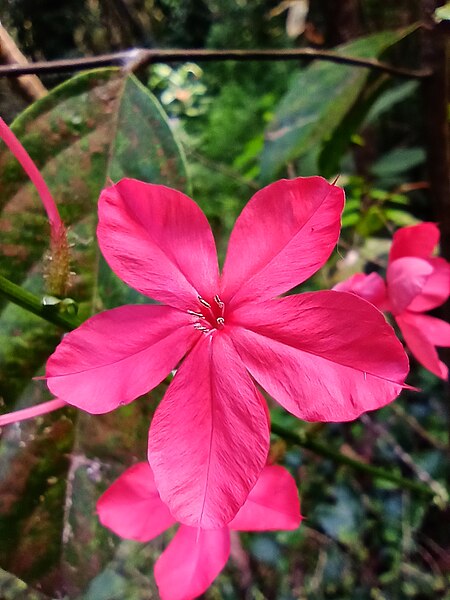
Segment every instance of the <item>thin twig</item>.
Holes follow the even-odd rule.
[[[395,66],[372,59],[366,59],[342,55],[331,51],[304,48],[300,49],[279,49],[269,50],[265,49],[243,50],[239,49],[227,50],[192,49],[135,49],[114,53],[101,55],[94,57],[37,62],[27,65],[9,65],[0,67],[0,76],[11,77],[28,74],[58,73],[83,70],[109,66],[123,67],[132,70],[152,63],[183,62],[193,60],[197,62],[226,61],[252,61],[321,60],[384,72],[396,76],[417,79],[422,79],[431,76],[432,72],[427,69],[409,69]]]
[[[354,459],[324,444],[313,439],[306,433],[300,434],[292,431],[273,422],[271,426],[272,432],[286,440],[308,450],[337,462],[348,466],[362,473],[369,475],[373,478],[388,481],[398,485],[399,489],[408,489],[417,493],[434,498],[438,505],[442,506],[448,504],[448,497],[444,498],[434,490],[420,482],[405,478],[393,472],[392,470],[388,471],[383,468],[374,466]]]
[[[17,67],[19,65],[25,66],[28,65],[28,60],[22,53],[4,27],[0,24],[0,62]],[[48,92],[36,75],[25,75],[16,79],[15,86],[21,95],[28,101],[32,102],[40,98]]]
[[[378,440],[388,444],[399,459],[412,470],[419,479],[429,486],[430,489],[433,490],[437,497],[443,498],[444,502],[448,502],[448,494],[446,489],[438,482],[431,477],[429,473],[420,467],[413,459],[398,443],[392,434],[380,423],[374,422],[368,414],[365,414],[360,417],[362,422],[368,427],[370,427],[378,436]]]
[[[401,405],[397,403],[393,403],[390,408],[399,419],[403,419],[414,431],[431,445],[440,450],[444,451],[447,449],[447,445],[436,438],[431,434],[423,427],[420,424],[415,417],[405,411]]]

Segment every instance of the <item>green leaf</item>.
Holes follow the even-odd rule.
[[[161,550],[161,538],[144,545],[136,542],[126,541],[121,541],[113,559],[100,574],[93,579],[86,591],[78,600],[120,600],[124,599],[143,600],[158,597],[157,587],[152,576],[152,569],[148,567],[153,565],[159,557]]]
[[[419,88],[419,82],[413,80],[405,82],[390,88],[383,93],[374,103],[367,114],[366,121],[368,123],[374,122],[377,118],[389,110],[395,105],[404,101],[416,93]]]
[[[408,212],[404,210],[395,209],[391,208],[387,208],[384,212],[387,219],[391,221],[398,227],[402,227],[414,225],[418,224],[420,221]]]
[[[350,212],[346,214],[343,214],[342,219],[342,226],[341,224],[342,229],[355,226],[359,221],[360,217],[359,213],[351,212]]]
[[[450,2],[447,2],[446,4],[437,8],[434,14],[434,19],[435,17],[436,22],[440,22],[444,20],[450,20]]]
[[[0,597],[3,600],[51,600],[49,596],[43,594],[32,590],[22,581],[10,573],[0,569]]]
[[[359,98],[369,75],[369,69],[331,63],[315,61],[312,65],[301,71],[293,80],[287,93],[279,104],[274,118],[266,132],[265,146],[261,158],[261,168],[265,182],[272,179],[288,161],[301,158],[311,151],[315,146],[321,146],[332,134]],[[375,58],[409,33],[411,29],[398,32],[381,32],[350,42],[335,49],[336,53],[361,58]]]
[[[383,92],[389,84],[389,79],[385,76],[376,76],[370,84],[365,85],[356,101],[333,131],[332,134],[323,140],[318,159],[318,169],[320,174],[328,179],[339,173],[341,161],[351,142],[355,142],[355,132],[359,129],[365,118],[370,108],[376,100]],[[356,137],[359,145],[364,145],[364,140]]]
[[[379,160],[374,163],[371,170],[373,174],[380,178],[386,178],[399,175],[423,163],[426,158],[425,151],[421,148],[416,147],[414,148],[397,148],[383,155]]]
[[[364,527],[364,510],[358,498],[350,492],[349,488],[342,486],[337,486],[334,491],[335,501],[334,505],[322,505],[316,512],[316,517],[322,527],[329,536],[345,544],[351,544],[356,545],[357,538],[360,533],[360,529]]]

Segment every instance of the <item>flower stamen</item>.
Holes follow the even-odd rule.
[[[194,324],[195,329],[204,333],[208,333],[218,329],[224,329],[225,321],[224,315],[225,311],[225,305],[217,294],[213,297],[214,303],[209,302],[200,296],[197,296],[199,304],[208,310],[204,311],[200,310],[187,310],[188,314],[199,319]]]
[[[199,331],[205,332],[209,332],[210,330],[209,328],[205,326],[198,322],[193,324],[194,328],[198,330]]]
[[[219,308],[223,309],[224,307],[224,303],[221,301],[219,296],[217,295],[215,295],[214,298],[215,301],[219,307]]]
[[[198,299],[201,304],[206,307],[210,309],[212,308],[210,304],[200,296],[198,296]]]
[[[202,313],[190,310],[187,310],[187,313],[193,316],[200,317],[198,318],[205,319],[205,317]]]

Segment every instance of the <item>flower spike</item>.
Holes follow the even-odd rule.
[[[42,176],[26,150],[2,118],[0,116],[0,137],[5,143],[18,161],[34,185],[41,199],[48,216],[53,233],[63,226],[56,204]]]
[[[49,263],[46,270],[47,287],[50,294],[58,296],[65,296],[69,275],[69,249],[66,229],[59,214],[57,206],[40,172],[23,146],[2,118],[0,116],[0,137],[18,161],[34,185],[41,199],[49,220],[51,232],[51,253]]]

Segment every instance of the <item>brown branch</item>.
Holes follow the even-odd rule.
[[[25,67],[29,64],[27,59],[22,53],[4,27],[0,23],[0,63],[5,63],[14,67],[21,66]],[[29,74],[18,78],[14,83],[20,95],[28,101],[34,101],[45,95],[47,91],[37,76]]]
[[[0,76],[7,77],[14,77],[26,74],[70,72],[108,66],[117,66],[133,70],[152,63],[181,62],[192,60],[199,62],[224,61],[232,60],[237,61],[253,61],[321,60],[384,72],[396,76],[417,79],[429,77],[433,73],[428,69],[421,69],[415,70],[397,67],[372,59],[365,59],[341,55],[330,51],[305,48],[301,49],[263,50],[258,49],[252,50],[158,49],[137,49],[87,58],[69,59],[33,63],[28,65],[12,65],[0,67]]]

